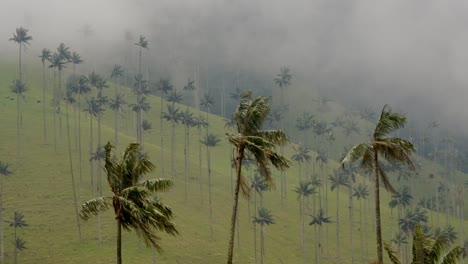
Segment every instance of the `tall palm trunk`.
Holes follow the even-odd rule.
[[[261,231],[261,264],[265,263],[264,262],[264,257],[265,253],[264,246],[264,224],[261,224],[260,233]]]
[[[336,231],[337,255],[338,263],[341,263],[341,259],[340,244],[340,233],[339,229],[340,225],[339,218],[339,185],[338,183],[336,190],[337,195],[336,197],[337,201],[336,214]]]
[[[57,153],[57,113],[57,108],[56,103],[58,99],[56,84],[56,70],[54,67],[53,79],[54,78],[53,98],[53,102],[54,110],[53,108],[54,113],[54,117],[53,121],[54,125],[54,152]]]
[[[2,264],[4,263],[4,241],[3,222],[3,177],[5,176],[1,175],[0,176],[0,233],[1,253],[1,258]]]
[[[361,261],[364,261],[364,252],[363,237],[362,220],[362,201],[363,200],[359,199],[359,213],[360,211],[359,217],[359,221],[360,239],[360,245]],[[367,232],[366,233],[367,235]]]
[[[204,202],[203,195],[203,191],[202,168],[202,162],[201,147],[202,149],[201,142],[201,129],[202,128],[198,127],[198,146],[199,154],[198,152],[199,162],[199,181],[200,193],[201,205],[203,205],[203,200]]]
[[[212,240],[213,238],[213,222],[212,203],[212,199],[211,180],[211,161],[210,152],[210,148],[207,144],[207,157],[208,175],[208,191],[209,207],[210,225],[210,236]]]
[[[165,173],[165,168],[164,163],[165,165],[164,156],[164,140],[163,131],[163,114],[162,116],[163,110],[163,105],[164,103],[163,94],[161,94],[160,111],[160,142],[161,154],[160,152],[161,160],[161,169],[162,177],[164,177]]]
[[[20,114],[21,116],[20,105],[20,95],[19,90],[18,88],[16,95],[17,93],[17,155],[18,159],[20,157],[21,141],[21,136],[20,132],[21,126],[21,119]],[[22,74],[21,55],[21,42],[19,45],[19,80],[21,84],[22,82]]]
[[[117,219],[117,264],[122,264],[122,260],[121,251],[122,241],[121,232],[122,230],[121,221],[118,217]]]
[[[15,225],[14,230],[14,239],[15,243],[14,250],[14,264],[17,264],[17,248],[16,244],[17,238],[17,228]]]
[[[68,145],[68,151],[69,159],[70,173],[71,177],[73,194],[75,209],[76,214],[77,226],[80,242],[81,240],[81,231],[79,218],[78,205],[76,191],[74,177],[73,164],[72,160],[71,147],[70,130],[69,119],[68,104],[66,107],[66,118]]]
[[[93,150],[93,125],[92,114],[90,114],[90,137],[89,150],[89,154],[90,160],[89,158],[90,167],[91,193],[94,194],[94,171],[93,160],[91,159]]]
[[[60,135],[61,140],[62,138],[62,126],[61,111],[60,102],[62,94],[61,87],[61,72],[60,68],[58,72],[59,74],[58,90],[57,105],[59,110],[59,125],[60,131],[59,129]]]
[[[48,143],[47,142],[47,138],[46,123],[46,114],[45,95],[46,86],[45,75],[45,62],[42,62],[42,70],[43,92],[42,96],[43,114],[43,136],[44,144]]]
[[[300,228],[301,246],[301,251],[302,255],[303,263],[305,263],[305,250],[304,231],[304,198],[305,197],[301,196],[299,201],[300,217]]]
[[[351,256],[351,263],[354,263],[354,249],[353,230],[353,209],[354,211],[353,204],[353,180],[351,179],[349,187],[349,212],[350,230],[350,238]]]
[[[184,136],[185,134],[184,145],[184,177],[185,181],[184,186],[184,197],[185,203],[187,203],[188,197],[188,155],[189,155],[188,148],[189,133],[188,130],[188,124],[185,124],[185,131]]]
[[[253,222],[254,232],[254,249],[255,263],[257,263],[257,234],[256,227],[257,223]],[[257,209],[257,204],[256,197],[257,192],[255,190],[254,192],[254,212],[256,215]],[[249,219],[251,219],[250,216]]]
[[[235,188],[234,197],[234,201],[232,213],[231,218],[230,234],[228,252],[227,260],[227,264],[232,264],[233,262],[233,258],[234,238],[235,230],[237,215],[238,207],[238,203],[240,187],[241,173],[242,163],[244,156],[244,149],[240,148],[237,152],[236,158],[237,162],[236,166],[237,172]]]
[[[78,143],[79,161],[79,173],[80,187],[82,183],[82,158],[81,139],[81,93],[78,93]]]
[[[175,122],[173,119],[171,122],[171,174],[172,178],[176,177],[175,157]]]
[[[378,154],[376,150],[374,150],[374,165],[375,177],[374,182],[375,204],[375,216],[376,228],[377,248],[378,264],[383,264],[383,257],[382,236],[381,220],[380,207],[379,177],[378,166]]]

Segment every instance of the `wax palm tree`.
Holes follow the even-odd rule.
[[[188,178],[188,174],[190,170],[190,160],[189,162],[190,154],[190,127],[196,126],[195,121],[195,120],[193,116],[193,113],[189,111],[188,107],[186,110],[180,113],[180,121],[184,126],[184,167],[185,183],[184,187],[185,197],[185,202],[187,202],[188,198],[187,192]]]
[[[253,221],[255,224],[259,224],[261,228],[260,230],[261,234],[261,262],[259,263],[263,264],[264,262],[265,251],[264,240],[264,226],[267,225],[275,224],[275,222],[271,213],[271,211],[265,208],[260,208],[258,211],[258,216],[254,217]]]
[[[347,174],[343,171],[341,170],[335,170],[334,174],[329,176],[329,178],[331,185],[330,187],[331,191],[337,190],[336,191],[336,199],[337,203],[336,210],[336,223],[337,253],[338,261],[339,263],[341,258],[340,251],[340,233],[339,226],[340,228],[339,221],[339,205],[340,203],[339,198],[339,194],[340,192],[339,187],[342,186],[349,187],[349,178]]]
[[[359,135],[361,131],[360,130],[358,123],[353,119],[347,119],[345,123],[342,126],[344,135],[347,137],[348,137],[353,133],[357,134]]]
[[[316,193],[316,192],[315,188],[311,185],[311,182],[305,181],[300,181],[298,186],[294,189],[298,196],[297,198],[299,201],[300,224],[300,226],[301,250],[303,259],[303,262],[305,262],[305,256],[304,225],[304,224],[305,201],[308,197]]]
[[[167,98],[166,100],[172,104],[174,107],[175,103],[181,103],[182,101],[182,97],[183,97],[181,93],[180,92],[176,90],[172,90],[167,96]]]
[[[280,68],[280,73],[275,76],[277,76],[274,80],[275,84],[279,87],[280,91],[280,107],[284,107],[285,104],[284,99],[284,90],[291,84],[292,76],[291,72],[289,67],[284,66]]]
[[[133,44],[139,47],[139,53],[138,76],[141,81],[142,79],[142,71],[141,67],[142,61],[142,50],[144,49],[148,49],[148,42],[145,37],[146,36],[140,35],[138,42]],[[137,122],[137,142],[141,144],[141,138],[142,134],[141,121],[142,121],[141,112],[137,112],[137,119],[141,122]],[[136,89],[141,92],[142,88],[141,86],[143,82],[139,81],[138,80]],[[141,99],[142,94],[138,92],[134,94],[136,94],[136,100],[138,103]]]
[[[172,185],[171,181],[164,179],[157,179],[143,180],[143,176],[152,172],[155,168],[154,164],[149,160],[147,156],[142,154],[140,145],[134,143],[129,145],[119,159],[112,155],[113,146],[108,142],[105,147],[105,168],[109,185],[113,195],[110,197],[99,197],[85,202],[82,206],[80,215],[84,221],[88,220],[91,216],[96,215],[112,206],[114,210],[115,218],[117,225],[117,263],[122,264],[121,251],[121,232],[122,228],[128,231],[132,229],[143,238],[147,246],[152,247],[160,251],[161,249],[159,243],[160,237],[155,234],[155,231],[162,231],[171,235],[176,235],[178,232],[173,222],[171,222],[173,215],[172,209],[164,204],[160,200],[151,199],[151,195],[154,195],[160,192],[169,190]]]
[[[361,259],[364,259],[363,255],[364,251],[364,248],[368,249],[367,248],[367,239],[366,242],[366,246],[365,248],[363,244],[363,238],[362,233],[363,235],[362,220],[362,200],[367,199],[369,195],[368,185],[360,184],[358,186],[354,188],[354,191],[353,196],[357,198],[359,202],[359,213],[360,211],[359,219],[360,227],[359,225],[360,234],[361,254]],[[365,228],[364,233],[367,234],[367,210],[364,215],[365,217]]]
[[[168,105],[167,108],[167,112],[163,112],[162,115],[163,119],[171,123],[171,176],[174,177],[176,176],[175,157],[175,126],[180,120],[180,109],[175,107],[172,105]]]
[[[303,133],[305,147],[306,146],[308,145],[308,136],[307,138],[308,132],[309,130],[314,127],[315,120],[314,119],[314,115],[313,115],[308,112],[303,112],[301,116],[296,119],[296,127],[299,131]]]
[[[211,159],[210,148],[218,146],[220,140],[216,135],[212,134],[207,134],[202,142],[205,145],[207,149],[207,158],[208,180],[208,198],[210,214],[210,235],[212,239],[213,237],[213,222],[212,205],[212,201],[211,180]]]
[[[123,106],[127,104],[124,94],[119,93],[118,92],[113,100],[112,98],[109,104],[110,108],[114,111],[115,115],[114,138],[114,143],[117,147],[118,143],[118,138],[119,122],[121,115],[122,110],[123,112]]]
[[[209,112],[210,114],[211,108],[214,104],[214,98],[210,95],[205,93],[201,101],[200,106],[202,106],[205,110],[206,114],[206,118],[207,122],[209,122],[208,115]],[[208,134],[208,130],[207,128],[207,132]]]
[[[78,110],[78,141],[79,163],[79,168],[80,182],[81,184],[82,178],[82,161],[81,140],[81,96],[87,94],[91,91],[91,87],[89,85],[89,80],[85,75],[81,75],[78,80],[76,84],[73,88],[73,92],[78,95],[78,100],[77,100],[79,112]]]
[[[203,204],[203,193],[202,166],[202,141],[201,130],[202,128],[206,128],[208,125],[208,123],[204,117],[200,114],[200,116],[196,118],[194,118],[194,126],[196,126],[198,131],[198,142],[199,142],[198,146],[199,170],[199,178],[200,196],[200,201],[202,206]]]
[[[18,28],[16,28],[16,33],[13,33],[13,37],[8,40],[12,41],[17,43],[19,47],[19,73],[18,71],[19,80],[22,81],[22,61],[21,63],[22,57],[22,50],[26,50],[26,46],[29,46],[31,41],[33,40],[32,36],[28,35],[29,30],[22,27]]]
[[[135,112],[135,114],[137,118],[137,126],[140,127],[136,130],[138,131],[138,129],[142,130],[142,125],[141,114],[144,112],[148,112],[151,108],[150,104],[146,99],[148,98],[144,97],[139,97],[139,98],[135,104],[130,104],[130,106],[133,112]],[[142,134],[140,130],[140,136],[137,135],[137,141],[142,141]]]
[[[22,228],[28,226],[28,225],[24,219],[24,214],[15,210],[14,215],[12,221],[9,222],[9,225],[14,228],[14,246],[15,244],[14,251],[14,264],[16,264],[17,260],[18,250],[21,251],[24,249],[26,249],[24,241],[17,236],[17,230],[18,228]]]
[[[437,237],[433,238],[423,233],[421,226],[417,225],[415,228],[413,239],[413,259],[411,263],[418,264],[443,263],[446,264],[458,263],[461,258],[463,254],[463,248],[457,246],[450,249],[451,242],[442,236]],[[396,255],[396,253],[389,244],[385,243],[385,249],[389,256],[389,258],[393,264],[400,264],[401,262]]]
[[[94,146],[93,139],[93,117],[97,118],[96,117],[101,110],[102,112],[100,104],[98,102],[95,97],[90,97],[92,98],[86,100],[87,107],[83,110],[89,115],[90,123],[90,130],[89,151],[89,155],[91,158],[93,151]],[[91,184],[92,193],[94,193],[94,172],[93,159],[89,159],[90,166],[90,170]]]
[[[255,173],[254,177],[251,178],[251,182],[250,189],[253,190],[254,196],[254,212],[257,212],[257,193],[260,197],[260,206],[262,209],[263,205],[263,192],[267,190],[267,186],[265,183],[265,179],[257,173]],[[253,222],[254,228],[254,247],[255,261],[257,264],[257,233],[256,224],[257,223]],[[250,210],[249,212],[249,219],[250,217]]]
[[[457,233],[452,225],[447,225],[442,229],[439,227],[435,229],[434,230],[434,237],[442,236],[446,239],[451,243],[455,243],[457,239]]]
[[[304,162],[308,162],[311,160],[310,151],[305,145],[300,144],[297,148],[295,147],[293,147],[295,153],[291,156],[291,158],[292,160],[297,162],[298,163],[299,175],[298,174],[299,182],[302,180],[301,173],[301,164]],[[307,174],[306,177],[304,178],[307,178]]]
[[[80,242],[81,240],[81,230],[79,218],[78,207],[76,191],[75,185],[74,174],[72,157],[71,150],[70,126],[69,121],[69,117],[68,104],[72,104],[74,102],[74,98],[70,95],[65,98],[66,102],[66,118],[67,134],[68,150],[69,162],[70,172],[72,184],[72,189],[75,208],[76,218],[77,222],[77,226]]]
[[[62,58],[56,51],[52,56],[50,62],[49,68],[53,68],[54,81],[53,96],[54,118],[54,148],[55,152],[57,151],[56,146],[57,148],[57,134],[56,130],[57,126],[57,114],[60,113],[60,98],[62,97],[59,93],[59,89],[57,89],[56,84],[56,72],[57,68],[60,72],[64,67],[65,63]]]
[[[45,73],[45,62],[51,60],[52,55],[51,51],[45,48],[43,48],[40,56],[38,57],[41,59],[42,65],[42,76],[43,94],[42,98],[43,110],[43,136],[44,144],[47,143],[47,139],[46,122],[46,113],[45,108],[46,110],[45,101],[46,82]]]
[[[24,102],[24,94],[28,89],[27,84],[18,79],[17,79],[15,80],[14,80],[10,88],[11,92],[15,93],[16,94],[17,100],[17,137],[18,141],[17,150],[18,155],[20,153],[21,145],[21,132],[20,134],[22,119],[21,115],[22,117],[21,111],[22,113],[21,107],[21,103],[19,103],[23,100]]]
[[[160,100],[161,98],[160,107],[160,141],[161,155],[160,153],[161,159],[161,168],[162,176],[166,175],[165,174],[164,159],[164,145],[163,124],[163,115],[164,97],[173,89],[173,85],[171,84],[170,80],[166,78],[167,79],[161,79],[154,85],[156,85],[156,89],[160,92]]]
[[[141,66],[142,50],[144,49],[148,49],[148,41],[147,41],[145,36],[141,35],[140,34],[139,41],[136,43],[133,44],[139,47],[139,62],[138,75],[141,75]]]
[[[331,218],[326,216],[324,210],[321,208],[320,208],[316,215],[311,215],[312,219],[310,223],[308,224],[311,225],[318,226],[319,230],[318,240],[317,247],[321,248],[320,249],[319,253],[320,252],[322,251],[322,225],[332,223]],[[320,263],[319,260],[319,254],[316,254],[316,259],[315,263]]]
[[[406,121],[406,117],[397,113],[393,113],[387,105],[383,107],[380,117],[374,130],[373,136],[370,142],[361,143],[353,147],[345,156],[341,162],[342,166],[349,163],[354,162],[361,158],[360,167],[367,170],[374,169],[374,175],[375,209],[376,221],[377,247],[378,263],[383,263],[382,234],[380,212],[380,179],[387,191],[395,193],[395,189],[393,188],[384,171],[381,167],[378,159],[379,154],[392,163],[400,163],[408,165],[410,167],[415,167],[412,162],[410,156],[414,151],[414,147],[412,143],[403,139],[389,136],[390,133],[405,126]]]
[[[263,97],[252,99],[252,92],[246,92],[243,97],[237,110],[234,114],[234,119],[236,120],[238,129],[237,134],[232,134],[228,133],[228,139],[235,149],[236,168],[237,172],[235,188],[233,209],[231,219],[230,233],[227,263],[232,264],[235,227],[236,223],[239,192],[242,186],[243,193],[246,193],[245,179],[242,175],[242,163],[245,157],[245,153],[249,152],[253,155],[262,175],[265,179],[267,186],[271,185],[272,179],[268,164],[271,163],[275,167],[281,169],[288,168],[290,162],[282,155],[278,154],[275,150],[276,146],[285,144],[287,141],[287,136],[283,131],[275,130],[262,130],[262,126],[266,119],[270,110],[269,98]]]
[[[196,90],[196,86],[194,85],[195,81],[189,78],[188,77],[187,83],[183,88],[184,91],[188,93],[194,92]],[[196,98],[195,97],[195,102],[199,101]],[[198,96],[196,92],[195,95],[196,96]],[[193,104],[196,105],[196,103]]]
[[[143,97],[147,95],[151,92],[149,88],[148,89],[148,84],[146,80],[143,80],[143,78],[141,74],[140,74],[134,77],[133,93],[136,95],[137,101],[136,99],[137,104],[141,101]],[[143,139],[142,120],[143,119],[141,110],[137,112],[135,112],[136,114],[136,137],[137,143],[141,144]]]
[[[2,262],[3,262],[4,258],[4,244],[3,215],[3,193],[4,195],[3,188],[3,179],[4,177],[12,175],[13,173],[10,168],[10,164],[3,162],[0,161],[0,236],[1,248],[0,250]]]
[[[115,85],[115,90],[114,92],[116,96],[118,92],[117,90],[117,87],[118,85],[120,89],[121,81],[121,79],[124,73],[124,71],[121,65],[115,64],[111,72],[110,78],[116,81],[117,85],[116,87]]]
[[[71,55],[70,60],[72,64],[73,62],[73,74],[75,74],[76,70],[76,65],[83,63],[84,61],[81,57],[77,52],[73,52]]]

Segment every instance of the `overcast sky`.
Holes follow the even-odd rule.
[[[2,22],[0,26],[0,54],[5,56],[14,51],[15,46],[7,41],[16,27],[22,25],[29,28],[34,40],[31,53],[44,47],[56,47],[61,41],[77,50],[92,49],[98,51],[106,58],[113,57],[112,51],[125,48],[124,39],[125,32],[131,32],[135,40],[141,33],[150,39],[150,51],[147,59],[149,64],[165,62],[176,56],[182,63],[201,56],[205,62],[254,65],[257,70],[273,75],[281,65],[289,65],[302,80],[301,87],[314,86],[330,96],[340,100],[378,105],[386,103],[402,108],[412,116],[427,119],[435,118],[444,123],[468,129],[468,113],[465,109],[468,99],[468,2],[461,0],[287,0],[166,0],[162,1],[148,0],[1,0],[0,15]],[[79,30],[86,24],[91,25],[95,33],[86,43]]]

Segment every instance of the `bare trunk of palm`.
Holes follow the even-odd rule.
[[[176,176],[175,159],[175,121],[173,120],[170,122],[172,123],[171,126],[171,174],[172,178],[175,178]]]
[[[160,142],[161,154],[160,152],[161,160],[161,169],[162,177],[164,177],[165,173],[165,168],[164,163],[165,165],[164,156],[164,148],[163,123],[163,116],[162,118],[164,100],[163,98],[163,94],[161,94],[160,111]]]
[[[118,217],[117,222],[117,264],[122,264],[121,248],[122,244],[122,239],[121,232],[122,230],[121,221]]]
[[[237,172],[235,189],[234,196],[234,201],[232,213],[231,218],[230,234],[227,260],[227,264],[232,264],[233,262],[234,237],[237,215],[238,203],[240,187],[241,173],[242,163],[244,152],[243,154],[244,149],[240,149],[237,151],[236,160],[236,166]]]
[[[254,255],[255,263],[257,263],[257,238],[256,225],[258,225],[254,222],[253,221],[254,233]],[[256,196],[257,192],[255,190],[254,192],[254,212],[256,215],[257,211],[257,205]],[[251,219],[250,216],[249,219]]]
[[[198,145],[199,149],[198,153],[199,161],[199,181],[200,193],[200,197],[201,205],[203,206],[204,199],[203,198],[203,191],[202,168],[202,162],[201,147],[202,149],[201,142],[201,129],[202,128],[198,127]]]
[[[304,198],[305,197],[301,196],[299,201],[300,217],[300,228],[301,246],[301,250],[303,263],[305,263],[305,249],[304,230]]]
[[[363,200],[359,199],[359,209],[360,213],[359,217],[359,221],[360,239],[360,245],[361,261],[364,261],[364,252],[363,237],[362,220],[362,201]],[[367,232],[366,233],[367,235]]]
[[[337,256],[338,262],[336,263],[341,263],[341,259],[340,244],[340,231],[339,212],[339,184],[336,189],[337,196],[336,197],[337,201],[336,214],[336,236],[337,242],[336,240],[337,246]]]
[[[378,161],[378,155],[375,149],[374,152],[374,169],[375,177],[374,181],[375,203],[375,214],[376,230],[377,246],[377,250],[378,264],[383,264],[383,257],[382,236],[381,220],[380,207],[380,197],[379,182]]]
[[[261,231],[261,264],[265,263],[264,262],[264,254],[265,256],[264,247],[264,226],[265,225],[261,224],[260,233]]]
[[[43,110],[43,136],[44,144],[48,143],[47,142],[47,138],[46,123],[46,114],[45,95],[46,86],[45,75],[45,62],[43,62],[42,69],[43,88],[42,100]]]
[[[81,95],[82,94],[78,93],[78,143],[79,161],[79,178],[80,186],[81,188],[82,180],[82,159],[81,140]]]
[[[2,264],[4,263],[4,255],[5,257],[4,250],[4,241],[3,222],[3,177],[5,176],[1,175],[0,176],[0,240],[1,246],[1,260]]]
[[[20,95],[19,90],[18,88],[16,92],[17,96],[17,155],[18,161],[20,157],[21,141],[21,135],[20,131],[21,127],[21,119],[20,114],[21,116],[20,105]],[[21,42],[19,45],[19,80],[21,84],[22,82],[22,75],[21,56]]]
[[[207,157],[208,175],[208,191],[209,207],[210,225],[210,236],[212,240],[213,238],[213,222],[212,203],[212,199],[211,180],[211,165],[210,148],[211,147],[207,146]]]
[[[90,114],[90,134],[89,153],[89,157],[90,171],[91,189],[91,193],[94,194],[94,169],[92,157],[93,147],[93,127],[92,114]]]
[[[185,181],[184,186],[184,198],[185,204],[187,204],[188,198],[188,155],[188,137],[189,139],[188,130],[188,124],[185,124],[185,129],[184,133],[185,137],[184,142],[184,177]]]
[[[349,189],[349,212],[350,230],[350,238],[351,256],[351,263],[354,263],[354,249],[353,230],[353,209],[354,211],[353,204],[353,181],[351,178]]]
[[[62,125],[61,112],[60,101],[62,96],[61,85],[61,71],[59,68],[59,77],[58,88],[58,92],[57,105],[59,110],[59,131],[60,139],[62,139]]]
[[[77,227],[80,241],[81,243],[81,231],[79,218],[78,205],[76,191],[74,177],[73,164],[72,160],[71,147],[70,130],[69,119],[68,104],[66,107],[66,116],[68,143],[68,151],[69,159],[70,173],[71,177],[73,194],[75,209],[77,223]]]
[[[57,108],[56,104],[58,96],[57,94],[56,81],[56,71],[54,67],[53,79],[54,78],[53,98],[53,102],[54,120],[54,152],[57,153],[57,113]]]

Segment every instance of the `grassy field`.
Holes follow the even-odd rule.
[[[82,224],[82,241],[78,239],[73,201],[66,136],[65,116],[62,114],[62,135],[58,132],[58,152],[54,154],[53,137],[53,113],[49,103],[52,89],[48,79],[47,122],[48,141],[44,144],[42,138],[42,85],[40,64],[25,66],[29,89],[25,98],[22,135],[23,143],[22,156],[16,157],[16,101],[6,97],[16,98],[9,88],[14,77],[17,64],[12,60],[0,64],[0,118],[2,142],[0,146],[0,160],[11,164],[14,174],[4,180],[4,220],[10,220],[15,209],[23,212],[29,225],[17,233],[27,242],[27,249],[19,253],[19,263],[113,263],[115,259],[115,224],[111,210],[102,215],[102,245],[97,242],[97,218]],[[162,199],[173,208],[180,235],[176,237],[162,236],[161,246],[166,250],[163,254],[155,253],[139,243],[134,233],[123,233],[123,259],[125,263],[149,263],[155,258],[157,263],[175,263],[188,264],[223,263],[227,252],[229,222],[232,203],[229,154],[231,150],[225,139],[224,121],[219,116],[209,115],[210,131],[223,139],[220,146],[212,149],[214,237],[210,239],[206,178],[206,148],[202,148],[204,192],[202,205],[198,181],[198,136],[195,129],[191,129],[191,137],[189,197],[188,202],[184,203],[184,184],[183,127],[178,125],[176,135],[177,172],[174,190],[161,195]],[[296,164],[287,171],[287,203],[281,206],[279,173],[275,171],[276,187],[264,195],[265,207],[271,210],[277,224],[266,227],[266,263],[301,263],[299,215],[299,204],[293,191],[298,181],[298,170]],[[363,255],[365,260],[354,263],[364,263],[375,257],[375,235],[372,229],[371,203],[366,202],[364,214],[369,225],[363,233],[365,248],[360,247],[359,216],[359,203],[354,201],[354,247],[351,248],[348,215],[348,190],[341,187],[340,200],[336,202],[336,193],[328,190],[329,203],[328,214],[335,221],[336,206],[339,205],[340,229],[342,263],[349,263],[352,251],[356,260]],[[144,117],[152,122],[153,129],[144,135],[145,149],[153,161],[159,166],[163,161],[165,165],[165,177],[170,177],[170,134],[169,123],[164,123],[165,159],[160,158],[160,125],[159,121],[160,97],[150,96],[151,110]],[[235,263],[254,263],[253,226],[251,222],[253,204],[242,199],[240,205],[240,240],[235,243]],[[78,170],[78,154],[73,140],[73,154],[75,182],[79,188],[79,203],[93,197],[91,192],[88,159],[89,119],[84,113],[81,117],[83,160],[83,178],[80,184]],[[323,230],[322,256],[332,258],[323,260],[319,263],[335,263],[337,247],[335,224],[331,224]],[[384,192],[382,202],[382,215],[385,241],[390,240],[392,227],[388,206],[389,195]],[[102,134],[104,142],[113,141],[114,113],[107,108],[104,118]],[[121,121],[120,135],[121,146],[134,140],[132,112],[127,121]],[[306,225],[306,245],[307,263],[314,263],[314,227]],[[11,262],[13,251],[12,239],[14,230],[4,223],[7,262]],[[340,151],[343,145],[357,143],[363,137],[355,136],[347,139],[337,134],[338,139],[333,148]],[[322,118],[332,120],[337,113],[345,110],[337,104],[332,104],[332,111]],[[338,167],[337,161],[329,161],[325,169],[329,173]],[[70,109],[71,130],[73,138],[75,129],[72,109]],[[459,220],[450,218],[451,223],[459,230]],[[162,177],[159,168],[153,177]],[[127,90],[129,103],[134,99]],[[433,169],[424,167],[424,175]],[[419,181],[423,191],[427,184]],[[289,146],[287,152],[289,157],[292,151]],[[106,92],[112,95],[112,86]],[[309,212],[306,217],[306,222],[310,221]],[[465,230],[468,230],[468,222],[465,221]],[[359,176],[357,182],[364,182]],[[446,218],[440,215],[441,222]],[[424,166],[429,163],[421,161]],[[459,178],[466,177],[460,173]]]

